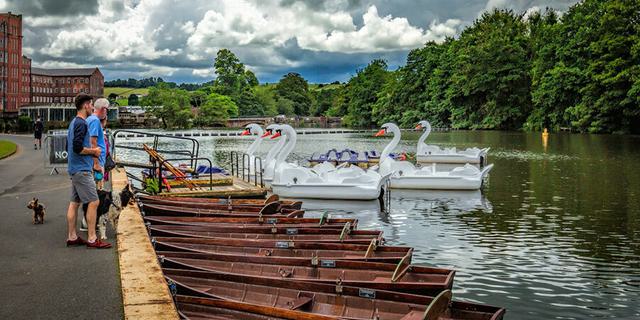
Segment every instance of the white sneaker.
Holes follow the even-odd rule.
[[[88,230],[87,225],[86,218],[84,217],[83,216],[81,224],[80,231],[86,231]]]

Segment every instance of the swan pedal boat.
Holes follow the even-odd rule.
[[[312,169],[285,162],[286,157],[290,154],[295,146],[297,139],[295,130],[289,125],[279,125],[280,132],[288,140],[276,159],[276,168],[271,184],[272,192],[283,197],[294,198],[351,200],[376,200],[384,194],[384,189],[390,175],[381,175],[371,170],[366,171],[356,166],[352,166],[348,168],[335,167],[330,163],[326,162],[316,166]],[[271,138],[277,138],[281,134],[274,134]]]
[[[491,164],[480,170],[474,166],[467,163],[463,166],[457,167],[449,171],[437,171],[434,164],[420,168],[407,161],[397,161],[388,157],[388,155],[398,144],[400,140],[401,134],[399,127],[392,123],[386,123],[375,136],[380,136],[390,132],[393,134],[393,139],[385,148],[382,153],[381,160],[378,170],[379,174],[386,175],[391,174],[390,179],[390,187],[401,189],[425,189],[448,190],[476,190],[481,188],[484,179],[494,166]]]
[[[418,123],[416,130],[424,129],[425,130],[419,139],[417,147],[416,157],[417,163],[436,163],[475,164],[486,165],[487,161],[487,154],[490,148],[482,148],[482,149],[475,147],[462,150],[458,150],[454,147],[450,148],[444,148],[434,145],[428,145],[424,142],[431,132],[431,124],[427,121],[423,120]]]

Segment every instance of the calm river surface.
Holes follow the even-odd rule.
[[[481,192],[392,191],[391,214],[380,214],[377,203],[357,202],[306,201],[308,217],[323,212],[322,206],[337,216],[359,218],[359,229],[382,229],[389,244],[411,246],[415,248],[413,263],[456,269],[454,295],[456,299],[507,307],[507,319],[588,319],[597,318],[640,319],[640,137],[566,134],[552,134],[545,148],[539,133],[454,131],[433,133],[426,142],[447,146],[467,147],[474,146],[491,147],[489,162],[496,164]],[[298,135],[298,143],[289,161],[302,161],[314,152],[347,147],[357,150],[382,150],[390,138],[374,138],[364,134],[343,134],[339,135]],[[252,140],[247,138],[201,138],[201,156],[208,156],[219,165],[227,165],[229,151],[244,151]],[[396,150],[415,152],[418,133],[407,132]],[[273,142],[267,141],[259,150],[265,154]],[[142,155],[126,153],[131,160]]]

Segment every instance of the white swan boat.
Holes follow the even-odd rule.
[[[386,123],[375,136],[380,136],[390,132],[394,135],[392,140],[385,148],[381,154],[381,162],[378,169],[381,175],[386,175],[391,174],[390,179],[391,188],[408,189],[428,189],[451,190],[476,190],[480,188],[485,177],[493,167],[492,164],[484,167],[482,171],[470,164],[455,168],[449,171],[436,171],[436,164],[420,168],[416,168],[412,163],[405,161],[396,161],[388,156],[391,151],[398,145],[401,137],[400,129],[394,123]]]
[[[416,130],[424,129],[424,132],[418,140],[416,156],[418,163],[452,163],[465,164],[467,163],[485,165],[487,164],[487,154],[490,148],[484,148],[482,149],[474,147],[463,150],[458,150],[454,147],[450,148],[441,148],[440,146],[432,145],[428,145],[424,142],[431,132],[431,124],[427,121],[423,120],[418,123]]]
[[[266,186],[270,186],[275,172],[276,158],[285,145],[286,139],[281,137],[270,150],[267,154],[263,163],[263,180]],[[271,136],[271,140],[279,138],[281,134],[276,124],[272,124],[266,127],[266,133],[264,134],[265,138]]]
[[[252,123],[245,126],[245,130],[241,134],[241,136],[256,135],[256,138],[248,148],[245,153],[248,157],[248,162],[250,163],[244,163],[244,170],[250,175],[255,174],[256,159],[255,152],[260,146],[262,142],[267,135],[260,125]],[[242,162],[246,161],[244,157]]]
[[[297,139],[296,131],[290,125],[281,125],[279,128],[287,141],[284,147],[277,156],[275,171],[271,185],[273,193],[288,198],[330,199],[349,200],[372,200],[380,198],[383,194],[389,175],[383,176],[372,170],[365,171],[360,168],[342,171],[338,168],[324,170],[320,172],[294,164],[284,162],[295,146]]]

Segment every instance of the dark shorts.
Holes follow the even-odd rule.
[[[87,203],[99,200],[95,183],[92,172],[80,171],[73,174],[71,176],[72,185],[70,201],[78,203]]]
[[[37,139],[41,139],[42,137],[42,132],[35,131],[34,134],[34,138]]]

